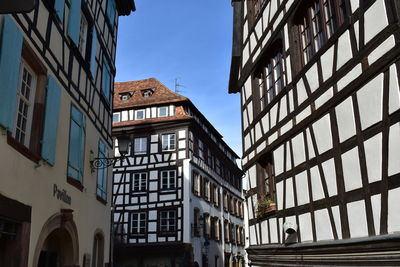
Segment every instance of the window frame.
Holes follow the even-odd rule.
[[[131,186],[131,190],[132,194],[138,194],[142,193],[147,192],[148,186],[148,173],[146,172],[131,172],[130,174]]]
[[[131,212],[130,215],[130,219],[129,232],[130,236],[135,236],[133,237],[140,236],[144,236],[147,234],[148,230],[148,222],[147,224],[148,219],[148,215],[146,211],[138,211],[136,212]],[[134,216],[137,215],[137,220],[135,230],[137,231],[133,231],[134,229]],[[142,222],[144,222],[144,226],[142,228]],[[144,218],[143,220],[142,218],[142,214]],[[142,231],[143,228],[143,233]]]
[[[164,151],[175,151],[176,149],[176,134],[174,133],[170,133],[168,134],[162,134],[161,137],[161,150]],[[165,136],[167,138],[166,143],[167,141],[167,146],[164,145],[164,138]],[[173,143],[171,143],[171,140],[173,139]],[[172,137],[173,135],[173,138]]]
[[[121,122],[120,117],[121,119],[121,115],[120,112],[116,112],[114,113],[113,114],[113,123],[116,123]],[[114,120],[114,116],[118,116],[118,120],[116,121]]]
[[[25,59],[21,57],[20,68],[20,72],[19,76],[17,93],[16,98],[16,113],[14,117],[14,122],[12,135],[15,140],[22,145],[29,149],[30,145],[32,130],[32,125],[34,113],[36,92],[38,88],[38,79],[39,77],[33,69],[26,61]],[[17,137],[17,131],[19,127],[18,124],[20,112],[20,106],[22,100],[28,108],[26,116],[24,114],[20,114],[25,117],[25,121],[24,138],[21,143],[21,138]],[[30,88],[29,99],[26,99],[22,92],[23,84],[24,80],[23,79],[24,73],[24,69],[32,78],[31,83],[34,87]]]
[[[163,117],[167,117],[170,116],[169,113],[169,107],[167,106],[160,106],[162,107],[158,107],[157,110],[157,116],[161,118]],[[165,115],[161,115],[161,111],[164,107],[165,109]]]
[[[138,109],[140,110],[135,110],[134,113],[135,120],[145,120],[146,118],[146,110],[144,109]],[[143,116],[142,118],[138,118],[138,116],[139,112],[143,112]]]
[[[177,209],[164,209],[158,211],[158,235],[161,236],[173,236],[176,234],[177,230],[177,224],[178,220],[177,215]],[[163,225],[162,224],[163,217],[162,219],[163,212],[164,213],[168,214],[167,218],[163,219],[167,221],[167,222],[165,226],[167,228],[166,230],[162,230]],[[171,214],[172,211],[174,215],[173,219],[172,216],[170,219],[169,215]],[[172,221],[170,220],[173,220],[173,224],[169,223]]]
[[[256,87],[258,91],[260,102],[260,110],[264,110],[279,94],[283,90],[286,85],[285,59],[283,53],[282,44],[281,40],[277,40],[270,48],[260,61],[253,77]]]
[[[175,169],[171,170],[172,169],[167,170],[161,170],[160,173],[160,190],[165,191],[176,190],[177,188],[177,172]],[[173,183],[171,183],[172,179],[171,181],[172,177],[169,175],[174,172]],[[167,176],[165,178],[164,175],[166,172]],[[165,181],[164,181],[166,178],[166,184]],[[166,185],[166,187],[163,186]]]
[[[345,0],[311,0],[300,6],[298,11],[295,13],[294,23],[297,28],[297,33],[299,40],[299,46],[302,66],[305,66],[318,52],[344,23],[348,18],[348,6]],[[325,3],[333,3],[333,7],[329,8],[332,12],[328,14]],[[318,49],[315,43],[317,35],[324,39],[316,42],[320,42]],[[318,3],[318,12],[313,15],[313,6],[315,8],[315,3]],[[318,28],[320,34],[316,34],[316,28]],[[344,9],[340,8],[344,3]],[[331,23],[331,27],[327,26]],[[305,48],[305,44],[307,44]]]
[[[143,155],[147,154],[148,150],[148,138],[146,137],[137,137],[133,139],[133,154],[136,155]],[[141,150],[137,151],[136,146],[136,141],[138,141],[139,140],[145,140],[144,145],[144,150]],[[140,142],[140,148],[143,144],[143,142]]]

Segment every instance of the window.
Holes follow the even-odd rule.
[[[146,233],[146,221],[147,219],[146,212],[136,212],[138,213],[133,213],[131,214],[132,218],[131,223],[131,234],[134,235],[142,235]]]
[[[148,97],[152,96],[153,92],[153,90],[151,89],[147,89],[142,91],[142,95],[144,98],[148,98]]]
[[[296,15],[296,23],[298,26],[298,30],[301,42],[300,41],[303,58],[303,64],[306,64],[312,57],[327,41],[345,20],[347,16],[347,12],[344,0],[312,0],[314,1],[309,1],[307,6],[300,7],[302,12]]]
[[[115,123],[120,122],[120,113],[113,113],[113,123]]]
[[[132,192],[142,192],[146,191],[147,183],[147,173],[134,173],[132,174],[133,188]]]
[[[96,189],[97,196],[104,200],[108,199],[107,198],[107,168],[102,168],[104,169],[98,169],[97,178],[97,191]],[[105,143],[101,140],[99,140],[98,149],[98,158],[104,158],[102,159],[108,158],[108,150]]]
[[[214,198],[213,196],[213,198],[215,206],[219,206],[219,189],[218,185],[215,185],[213,189]]]
[[[160,211],[159,215],[160,221],[159,225],[159,229],[162,234],[171,234],[175,232],[176,230],[176,211],[174,210],[170,210],[166,211]]]
[[[168,107],[166,106],[164,107],[158,107],[158,117],[167,117],[168,115]]]
[[[270,199],[271,201],[275,201],[275,185],[273,169],[272,158],[273,157],[269,156],[265,158],[263,158],[258,162],[256,166],[257,170],[257,192],[259,200],[265,200]]]
[[[147,152],[147,139],[146,137],[142,137],[140,138],[135,138],[134,141],[134,153],[135,155],[146,154]]]
[[[200,196],[200,176],[197,172],[193,172],[192,178],[193,180],[193,193],[198,196]]]
[[[93,251],[93,259],[92,266],[95,267],[102,267],[104,264],[104,238],[102,234],[98,233],[97,233],[94,238]]]
[[[141,120],[145,119],[145,111],[144,109],[142,110],[135,110],[135,120]]]
[[[225,242],[229,243],[230,241],[229,226],[228,220],[225,220],[224,223],[224,236]]]
[[[257,81],[257,85],[259,89],[260,99],[260,106],[262,111],[266,107],[283,88],[285,84],[284,77],[284,62],[280,46],[276,44],[271,53],[266,56],[261,62],[261,64],[258,69],[255,76]]]
[[[36,81],[37,77],[33,70],[22,59],[21,66],[19,87],[17,93],[17,111],[15,125],[13,135],[16,140],[24,146],[29,147],[30,135],[31,129],[35,95],[36,85]]]
[[[78,181],[82,183],[83,175],[83,170],[84,166],[83,166],[85,138],[85,120],[84,116],[78,109],[71,105],[70,129],[69,144],[68,169],[67,173],[69,177]]]
[[[102,94],[107,103],[110,103],[111,89],[111,85],[112,79],[111,70],[108,62],[106,58],[104,57],[103,56],[103,61],[102,80]]]
[[[79,43],[78,47],[81,54],[83,58],[85,58],[87,45],[88,31],[88,22],[84,14],[81,11],[80,29],[79,39]]]
[[[170,151],[175,150],[175,141],[176,139],[175,134],[164,134],[166,135],[162,135],[162,150],[165,151]]]
[[[213,236],[215,240],[219,241],[220,239],[220,219],[218,217],[214,217],[213,223],[212,228],[213,226],[213,234],[214,234]]]
[[[175,189],[176,185],[176,171],[174,170],[169,170],[167,171],[161,171],[161,189],[164,190],[170,190]]]
[[[228,196],[226,192],[224,190],[223,195],[223,207],[225,211],[228,211]]]
[[[108,21],[112,27],[114,26],[116,11],[116,5],[115,0],[108,0],[107,3],[106,16]]]
[[[122,101],[126,101],[130,99],[132,95],[130,94],[132,93],[123,93],[125,94],[120,94],[120,100]]]
[[[194,236],[195,236],[199,237],[200,235],[200,212],[198,208],[195,208],[194,211],[193,228],[193,232]]]
[[[204,188],[205,188],[204,192],[204,196],[207,201],[210,201],[210,194],[211,196],[210,192],[211,194],[210,189],[210,183],[209,181],[205,179],[204,184]]]
[[[209,238],[210,238],[211,232],[211,222],[210,215],[208,213],[204,213],[204,237]]]
[[[201,159],[204,159],[204,153],[203,148],[204,150],[204,145],[202,141],[200,140],[198,140],[198,144],[199,156]]]

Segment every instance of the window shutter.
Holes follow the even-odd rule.
[[[64,14],[64,12],[65,0],[55,0],[54,8],[58,17],[59,18],[61,22],[63,22]]]
[[[71,0],[71,4],[69,12],[68,25],[68,34],[73,42],[78,46],[79,42],[80,27],[81,13],[81,0]]]
[[[106,14],[109,21],[111,25],[112,26],[113,26],[115,21],[116,7],[115,0],[108,0],[107,7],[107,14]]]
[[[110,102],[110,87],[111,79],[110,68],[105,57],[103,57],[103,66],[102,85],[102,91],[103,95],[108,103]]]
[[[61,92],[61,88],[52,76],[48,76],[46,99],[44,129],[43,133],[42,142],[41,155],[44,160],[48,163],[53,166],[55,163],[56,143],[57,139],[57,134],[59,115],[59,111]]]
[[[91,53],[90,60],[90,70],[94,78],[95,72],[95,60],[97,44],[97,34],[95,26],[93,26],[92,35]]]
[[[106,199],[107,177],[107,168],[102,168],[104,169],[98,169],[97,178],[97,195],[101,197],[102,199]],[[108,157],[108,153],[107,148],[105,144],[102,140],[99,140],[98,155],[99,158],[103,158]]]
[[[69,145],[68,172],[68,176],[77,180],[82,181],[83,173],[83,165],[84,149],[85,127],[85,123],[83,114],[79,112],[76,108],[72,106],[71,109],[71,119]]]
[[[12,131],[16,109],[16,98],[20,68],[20,62],[23,38],[21,33],[10,16],[4,16],[1,39],[0,42],[0,96],[0,125],[4,126],[8,131]]]

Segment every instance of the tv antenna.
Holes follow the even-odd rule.
[[[187,88],[182,84],[180,84],[178,80],[181,78],[175,78],[175,93],[180,93],[185,91],[182,90],[178,88],[182,87],[180,88]]]

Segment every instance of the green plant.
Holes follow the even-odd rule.
[[[257,209],[257,213],[258,217],[260,217],[267,213],[269,210],[270,212],[271,207],[275,205],[275,204],[271,198],[267,197],[258,201]]]

